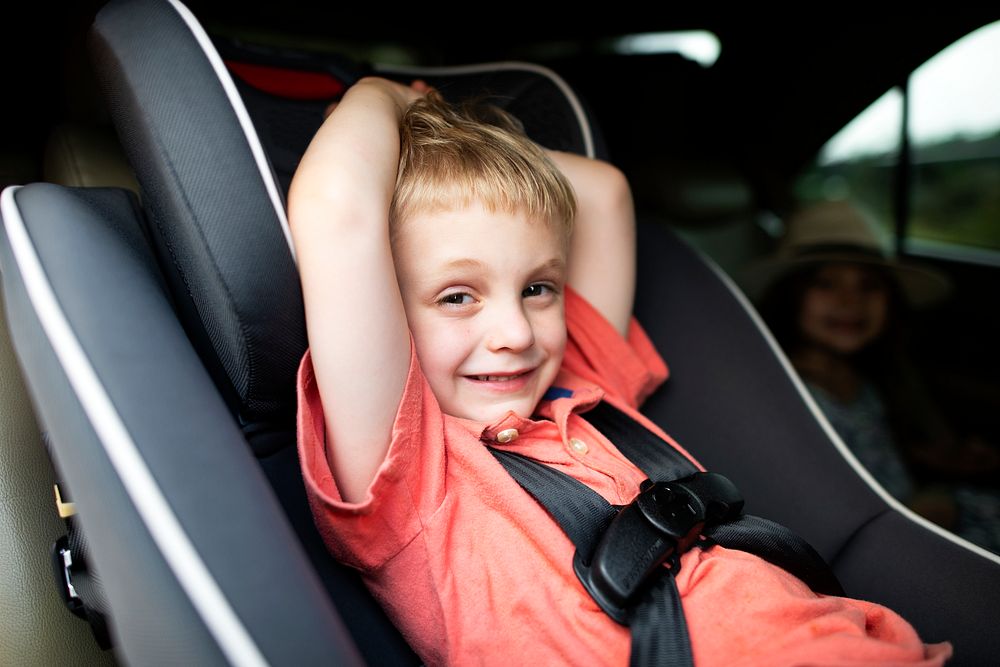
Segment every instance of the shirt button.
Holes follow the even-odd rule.
[[[509,443],[515,440],[519,437],[519,431],[515,428],[509,428],[498,432],[495,438],[498,443],[505,444]]]
[[[572,449],[578,453],[582,454],[586,454],[589,449],[588,445],[583,441],[579,439],[575,438],[571,438],[569,442]]]

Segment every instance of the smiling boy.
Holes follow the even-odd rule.
[[[636,410],[640,403],[666,377],[666,367],[631,314],[634,285],[634,217],[628,185],[619,171],[604,163],[539,149],[500,115],[501,128],[452,109],[418,81],[412,87],[366,78],[350,89],[303,156],[290,193],[290,215],[302,278],[311,348],[299,371],[299,447],[309,498],[320,531],[336,558],[357,569],[417,653],[429,664],[627,664],[629,657],[629,631],[609,618],[585,592],[572,570],[573,545],[551,518],[497,463],[486,445],[543,461],[579,480],[617,506],[631,502],[645,476],[584,418],[588,409],[605,400],[674,444]],[[889,610],[864,602],[816,595],[797,579],[749,554],[708,545],[684,553],[677,579],[696,664],[942,664],[948,647],[924,647],[911,627]]]
[[[443,412],[453,416],[483,422],[496,421],[509,411],[530,416],[560,369],[566,338],[562,296],[567,274],[564,232],[542,222],[527,225],[519,215],[490,211],[478,202],[457,209],[431,214],[415,213],[398,234],[395,243],[396,265],[404,306],[420,365]],[[433,228],[434,234],[420,233]]]

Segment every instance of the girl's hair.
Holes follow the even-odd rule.
[[[576,209],[576,202],[570,183],[539,147],[526,136],[519,121],[494,105],[468,104],[460,107],[452,106],[435,91],[431,91],[411,105],[401,121],[401,145],[397,178],[389,219],[394,235],[399,223],[418,212],[432,212],[455,209],[480,201],[488,210],[526,214],[530,219],[543,221],[562,229],[568,239]]]

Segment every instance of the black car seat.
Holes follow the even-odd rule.
[[[157,0],[116,0],[100,11],[92,37],[93,53],[119,134],[142,188],[142,207],[127,191],[35,184],[3,192],[0,267],[14,343],[41,421],[90,541],[92,567],[104,584],[118,649],[126,662],[191,662],[197,664],[415,664],[417,660],[352,574],[332,562],[315,533],[299,479],[294,447],[294,371],[305,346],[301,301],[284,214],[284,190],[328,100],[290,99],[253,80],[253,72],[285,67],[343,83],[368,71],[346,62],[225,42],[213,43],[182,4]],[[850,594],[886,603],[912,621],[927,641],[954,640],[959,664],[982,664],[1000,652],[1000,640],[983,625],[1000,611],[1000,559],[928,526],[887,497],[857,464],[819,415],[781,354],[739,292],[718,272],[662,227],[641,227],[638,314],[672,368],[672,379],[647,403],[646,412],[711,467],[734,478],[754,512],[784,522],[810,540],[833,565]],[[420,75],[451,97],[490,90],[524,121],[531,136],[554,148],[601,155],[585,110],[561,81],[536,67],[512,65],[381,73],[406,78]]]

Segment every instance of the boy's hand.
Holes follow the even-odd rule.
[[[420,79],[415,80],[408,86],[379,77],[366,77],[353,84],[356,86],[360,85],[371,86],[383,89],[395,102],[401,114],[415,101],[434,88]],[[339,100],[328,105],[324,111],[324,119],[330,116],[340,104]]]

